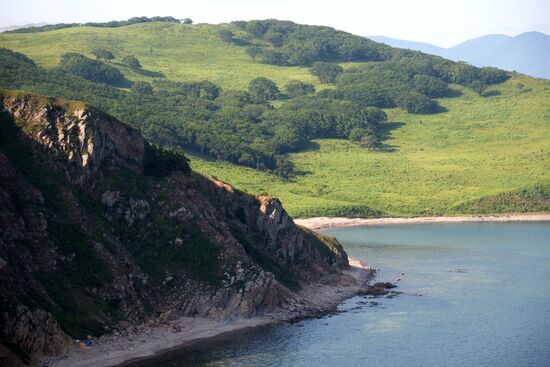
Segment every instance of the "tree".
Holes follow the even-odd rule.
[[[484,91],[486,90],[487,86],[485,83],[480,80],[475,80],[468,84],[468,86],[469,88],[477,93],[478,93],[478,95],[482,96]]]
[[[262,54],[262,48],[257,46],[251,46],[253,47],[248,47],[246,50],[247,54],[251,57],[253,63],[254,62],[255,62],[257,57]]]
[[[271,28],[264,34],[263,38],[269,42],[274,46],[276,47],[280,47],[284,45],[285,39],[286,34],[282,32],[275,30]]]
[[[99,60],[111,60],[115,59],[115,57],[111,51],[105,49],[99,48],[101,49],[96,49],[92,51],[92,54]]]
[[[223,29],[218,32],[219,35],[222,40],[229,43],[233,42],[234,38],[234,36],[233,32],[229,30]]]
[[[366,119],[370,124],[375,125],[376,125],[387,120],[387,115],[382,109],[374,107],[366,107],[365,112]]]
[[[360,142],[363,138],[365,136],[368,134],[366,129],[358,127],[352,129],[349,135],[349,139],[356,142]]]
[[[196,85],[196,88],[198,88],[198,97],[201,98],[211,100],[218,98],[220,90],[220,88],[212,82],[206,80],[201,82],[191,84]]]
[[[280,155],[276,157],[276,168],[273,172],[279,176],[285,179],[289,179],[292,174],[294,169],[294,164],[285,156]]]
[[[298,80],[292,80],[288,82],[289,83],[285,86],[285,90],[288,97],[292,98],[313,93],[315,92],[315,88],[312,84],[304,83]]]
[[[112,84],[119,84],[125,81],[123,74],[117,69],[98,60],[89,59],[83,55],[76,53],[67,53],[62,55],[59,67],[62,71],[78,76],[91,81]]]
[[[245,21],[232,21],[231,23],[238,27],[239,28],[244,30],[246,28],[247,22]]]
[[[153,88],[150,83],[142,81],[136,81],[132,86],[131,91],[139,94],[150,95],[153,93]]]
[[[127,55],[122,59],[122,63],[126,64],[128,66],[133,69],[141,69],[142,66],[141,65],[137,58],[136,58],[132,55]]]
[[[413,77],[412,84],[413,88],[418,92],[432,98],[436,98],[443,97],[447,94],[449,90],[447,84],[442,80],[432,76],[420,74],[418,74]]]
[[[362,137],[360,141],[360,145],[365,148],[369,150],[377,150],[379,147],[379,143],[377,139],[373,136],[368,134]]]
[[[263,21],[255,20],[253,20],[246,23],[246,30],[253,35],[259,37],[263,35],[267,30],[267,26],[265,25]]]
[[[416,92],[412,92],[401,95],[397,99],[397,105],[402,108],[406,109],[408,113],[416,114],[421,113],[432,113],[436,111],[437,107],[437,103],[424,95]]]
[[[510,75],[506,71],[492,67],[485,67],[480,69],[480,78],[485,84],[492,85],[501,83],[509,79]]]
[[[190,18],[186,18],[182,20],[181,23],[186,24],[193,24],[193,20]]]
[[[339,75],[343,72],[343,68],[337,64],[324,62],[316,62],[310,70],[312,74],[318,77],[321,82],[326,84],[329,83],[333,83],[338,75]]]
[[[273,100],[277,99],[280,95],[280,91],[274,82],[264,77],[259,77],[254,79],[249,83],[248,90],[254,102],[258,103],[262,103],[266,101]]]
[[[261,62],[267,64],[276,65],[281,66],[288,65],[288,61],[287,57],[285,53],[275,49],[266,49],[262,51],[262,57]]]

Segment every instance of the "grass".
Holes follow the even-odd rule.
[[[541,186],[546,188],[550,179],[550,81],[515,75],[510,81],[492,88],[486,97],[481,97],[467,89],[457,86],[452,87],[463,94],[459,97],[438,100],[449,112],[431,115],[411,115],[399,109],[387,110],[390,122],[385,125],[386,150],[373,153],[349,141],[337,140],[318,140],[316,149],[289,155],[299,173],[289,182],[272,175],[187,153],[196,171],[216,177],[252,194],[266,193],[279,197],[291,215],[299,217],[330,215],[371,217],[381,216],[446,215],[476,212],[504,212],[518,208],[524,211],[540,210],[546,206],[528,204],[512,206],[501,205],[505,194]],[[272,66],[252,62],[243,48],[223,42],[217,34],[221,27],[231,27],[236,34],[240,31],[230,25],[149,23],[117,28],[80,27],[33,34],[0,34],[0,45],[25,54],[42,66],[50,68],[57,66],[61,54],[71,51],[80,52],[90,56],[93,49],[101,47],[113,51],[118,60],[131,52],[139,59],[145,70],[160,73],[170,80],[186,81],[209,80],[227,89],[245,89],[249,81],[258,76],[266,76],[282,87],[288,80],[296,79],[315,84],[317,89],[325,88],[305,68]],[[151,78],[115,64],[130,80],[151,80]],[[531,199],[541,195],[526,195]]]
[[[229,44],[221,40],[218,34],[220,26],[203,24],[191,25],[164,23],[146,23],[117,28],[80,27],[30,34],[0,34],[0,47],[5,47],[25,54],[41,66],[48,68],[56,67],[62,54],[68,52],[78,52],[94,58],[91,52],[97,48],[105,48],[111,50],[118,60],[129,54],[133,54],[140,62],[145,70],[163,74],[168,79],[182,81],[208,80],[227,89],[245,89],[251,80],[260,76],[270,78],[282,87],[290,80],[295,79],[315,84],[318,89],[323,88],[315,78],[305,68],[291,67],[278,67],[257,63],[253,63],[243,47]],[[129,80],[151,80],[147,76],[136,73],[127,68],[113,64],[121,69]]]
[[[325,215],[391,216],[450,215],[470,212],[469,202],[550,182],[550,82],[521,76],[516,76],[507,82],[491,89],[501,95],[481,97],[466,89],[456,86],[452,86],[464,94],[460,97],[439,100],[448,112],[432,115],[411,115],[399,109],[388,110],[386,151],[372,152],[346,140],[317,140],[318,149],[289,155],[300,173],[292,181],[286,182],[272,175],[218,161],[213,161],[188,152],[193,169],[228,182],[245,191],[252,193],[268,193],[280,198],[291,215],[298,217]],[[477,212],[509,211],[510,207],[494,205],[494,200],[489,200],[486,206],[475,204]],[[519,92],[518,83],[524,84],[528,92]],[[521,211],[529,211],[529,206],[523,206]],[[540,206],[533,206],[533,210],[540,210]]]

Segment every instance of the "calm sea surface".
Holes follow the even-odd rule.
[[[424,224],[369,227],[324,231],[337,237],[352,257],[363,259],[380,270],[380,280],[400,278],[398,290],[408,293],[392,299],[356,297],[339,306],[343,313],[321,319],[303,321],[297,324],[271,327],[241,333],[214,345],[204,345],[195,350],[178,353],[144,365],[149,367],[214,366],[267,366],[271,367],[300,366],[533,366],[550,367],[550,223],[463,223],[459,224]]]

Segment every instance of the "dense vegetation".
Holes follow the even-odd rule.
[[[452,86],[452,90],[460,92],[460,97],[444,98],[439,100],[440,105],[449,112],[426,115],[412,115],[398,109],[386,110],[390,122],[382,123],[380,134],[388,137],[383,143],[382,149],[372,152],[346,140],[323,139],[315,140],[312,149],[287,155],[298,174],[290,181],[283,181],[273,175],[188,153],[193,170],[212,175],[250,193],[268,193],[279,197],[291,215],[299,217],[324,216],[404,216],[443,215],[548,211],[550,192],[550,104],[550,81],[516,76],[510,80],[490,89],[484,98],[466,88]]]
[[[441,110],[434,99],[449,94],[448,83],[470,84],[482,81],[481,88],[504,81],[509,76],[498,69],[481,69],[418,53],[398,51],[369,40],[325,27],[302,26],[293,23],[270,20],[234,23],[250,37],[242,41],[231,31],[222,29],[218,34],[224,41],[237,44],[237,48],[258,39],[269,42],[270,46],[261,47],[262,62],[273,63],[265,58],[266,49],[277,49],[296,65],[314,63],[310,71],[323,83],[335,83],[336,89],[326,89],[316,93],[313,85],[295,79],[285,87],[286,93],[273,81],[265,77],[257,77],[249,82],[247,91],[224,90],[209,81],[185,83],[156,77],[150,82],[136,82],[129,92],[113,88],[106,88],[98,83],[122,86],[128,83],[119,69],[126,67],[137,74],[146,74],[140,61],[133,54],[121,56],[121,63],[113,62],[114,54],[110,49],[96,48],[91,51],[96,60],[74,52],[63,54],[58,68],[49,71],[35,66],[28,70],[16,66],[18,58],[4,49],[3,63],[12,65],[10,75],[2,75],[2,86],[27,89],[64,98],[79,99],[96,104],[110,113],[138,127],[156,143],[182,147],[236,163],[263,170],[272,170],[286,177],[292,173],[292,165],[281,155],[305,149],[314,138],[349,138],[370,149],[380,147],[377,124],[385,120],[385,115],[373,108],[401,107],[411,113],[433,113]],[[366,61],[377,61],[353,67],[345,71],[342,67],[329,61]],[[59,72],[64,72],[97,83],[93,86],[78,79],[58,81]],[[275,110],[271,101],[292,99]],[[298,63],[296,53],[309,56]]]
[[[326,92],[325,96],[350,100],[367,106],[388,107],[401,107],[411,113],[433,113],[441,110],[433,99],[448,96],[448,82],[467,86],[481,95],[489,86],[501,83],[510,77],[506,72],[493,68],[477,68],[467,64],[454,62],[418,52],[391,48],[364,38],[335,30],[327,27],[309,26],[274,20],[265,21],[233,22],[236,26],[245,32],[244,39],[238,40],[232,32],[226,30],[221,36],[222,40],[246,47],[253,61],[259,60],[264,63],[275,65],[311,66],[310,70],[323,84],[336,83],[336,90]],[[370,62],[345,70],[334,62],[351,62]],[[230,38],[226,32],[232,33]]]
[[[239,45],[249,45],[256,41],[262,41],[255,46],[262,46],[258,55],[261,62],[276,65],[310,65],[316,61],[377,61],[388,60],[392,55],[392,48],[372,41],[362,37],[356,36],[327,27],[299,25],[289,21],[269,20],[255,20],[247,22],[243,21],[232,22],[236,27],[245,32],[242,38],[234,36],[230,38],[226,36],[224,39]]]
[[[368,41],[351,41],[359,37],[325,27],[307,27],[272,44],[265,35],[257,36],[247,30],[248,22],[220,25],[185,25],[157,22],[117,28],[70,29],[32,34],[0,35],[0,44],[29,56],[37,65],[24,72],[24,65],[34,63],[22,55],[11,55],[22,63],[15,75],[9,62],[2,64],[0,85],[88,101],[143,130],[152,142],[187,148],[195,168],[207,174],[215,175],[253,193],[264,192],[280,196],[293,215],[410,215],[464,212],[460,203],[519,189],[543,181],[544,143],[549,144],[544,124],[550,114],[544,110],[549,98],[542,82],[515,76],[490,68],[478,68],[415,52],[394,49]],[[285,52],[299,48],[284,43],[302,33],[309,33],[310,41],[303,50],[336,45],[338,39],[379,52],[371,61],[352,61],[343,54],[330,57],[312,57],[309,63],[298,66],[265,63],[262,54],[265,50]],[[133,82],[132,87],[121,89],[77,78],[63,79],[58,70],[60,57],[67,52],[77,52],[116,68]],[[347,112],[349,105],[362,116],[369,107],[384,108],[389,121],[349,127],[334,123],[339,114],[327,115],[325,105]],[[291,179],[284,181],[273,175],[215,161],[211,157],[251,167],[272,170]],[[134,69],[120,62],[126,55],[134,55],[143,68]],[[281,25],[297,30],[305,26],[274,21],[258,21],[269,28]],[[251,81],[261,77],[274,83],[264,81],[249,90]],[[329,78],[322,80],[318,69],[326,70]],[[326,138],[346,138],[351,141],[315,140]],[[35,80],[36,70],[40,71],[42,80]]]
[[[318,137],[348,137],[353,128],[361,128],[375,139],[378,123],[386,118],[382,111],[363,107],[352,102],[344,102],[325,97],[311,97],[305,102],[290,102],[277,111],[267,102],[284,97],[276,85],[268,78],[258,78],[250,82],[249,91],[225,91],[209,81],[185,83],[156,78],[152,83],[136,82],[128,92],[98,82],[113,84],[121,82],[122,74],[115,68],[101,61],[89,59],[82,55],[73,53],[63,55],[59,68],[52,70],[41,69],[25,56],[6,49],[0,49],[0,84],[6,88],[27,89],[57,97],[87,101],[138,127],[155,143],[182,147],[240,164],[255,168],[272,170],[286,177],[292,173],[292,168],[282,154],[303,149],[308,146],[309,140]],[[307,92],[313,88],[304,84],[299,86]],[[299,94],[291,89],[292,94]]]
[[[78,76],[91,81],[115,85],[122,84],[125,80],[124,75],[117,69],[98,60],[92,60],[78,53],[66,53],[61,58],[59,69],[64,72]]]
[[[394,48],[378,43],[363,37],[357,36],[328,27],[301,25],[290,21],[268,20],[238,21],[232,23],[245,32],[244,39],[238,39],[231,32],[226,30],[222,39],[236,44],[250,47],[253,51],[248,53],[265,63],[276,65],[309,66],[313,64],[312,72],[320,78],[323,83],[332,82],[343,70],[330,62],[377,62],[375,69],[386,74],[395,73],[401,77],[405,76],[412,77],[419,74],[430,75],[448,82],[476,86],[498,84],[507,78],[506,72],[493,68],[480,69],[463,63],[458,63],[414,51]],[[227,31],[231,33],[231,37],[227,37]],[[379,63],[385,61],[390,63]]]

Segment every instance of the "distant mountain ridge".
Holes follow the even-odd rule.
[[[534,31],[522,33],[513,37],[501,34],[493,34],[471,39],[449,48],[445,48],[427,43],[396,39],[382,36],[371,36],[370,39],[395,47],[411,49],[443,57],[456,61],[464,61],[477,66],[491,66],[522,73],[532,76],[550,79],[550,35]]]

